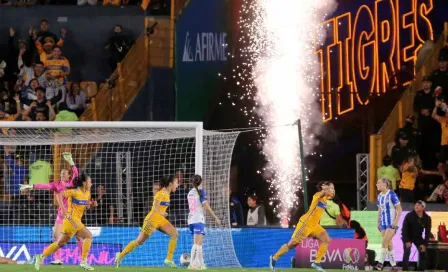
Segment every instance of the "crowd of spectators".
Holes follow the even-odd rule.
[[[421,88],[416,94],[414,100],[414,108],[415,114],[407,117],[405,125],[397,131],[394,144],[389,155],[385,156],[383,160],[384,165],[377,170],[377,178],[386,178],[391,181],[393,189],[400,195],[402,202],[408,202],[412,203],[417,199],[424,199],[431,202],[444,203],[448,204],[448,48],[444,47],[439,53],[438,60],[439,67],[428,76],[424,76]]]
[[[94,6],[98,5],[107,6],[116,6],[139,5],[143,0],[0,0],[0,5],[7,6],[21,6],[44,5],[75,5],[82,6],[87,5]],[[149,4],[148,9],[152,14],[163,15],[170,15],[170,8],[171,0],[151,0]]]
[[[49,21],[43,19],[40,23],[39,29],[29,28],[27,41],[17,37],[15,29],[10,28],[9,33],[8,52],[3,73],[0,80],[0,116],[2,120],[54,121],[59,111],[69,110],[74,112],[77,117],[72,116],[73,121],[78,119],[86,107],[87,100],[84,90],[80,90],[78,83],[68,84],[67,78],[71,72],[70,62],[63,54],[64,41],[67,34],[67,29],[61,29],[59,36],[50,31]]]
[[[48,20],[42,19],[38,29],[29,26],[27,39],[18,38],[14,28],[9,29],[8,51],[5,58],[0,60],[0,121],[19,121],[23,120],[32,121],[77,121],[86,109],[92,95],[96,90],[96,83],[83,82],[69,82],[72,69],[79,69],[79,67],[71,67],[70,62],[64,55],[64,45],[67,34],[67,29],[61,29],[59,35],[51,32]],[[109,65],[113,70],[117,67],[117,63],[121,62],[134,43],[131,39],[123,34],[121,25],[115,25],[113,34],[106,43],[105,49],[110,51]]]

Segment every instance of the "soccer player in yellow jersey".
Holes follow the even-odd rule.
[[[302,241],[308,237],[315,237],[321,241],[320,246],[319,246],[315,261],[311,266],[321,272],[326,272],[321,266],[320,263],[327,250],[329,244],[331,240],[325,229],[319,225],[319,223],[321,216],[325,211],[327,200],[335,195],[335,191],[333,183],[329,181],[319,182],[318,187],[318,192],[314,195],[308,212],[301,217],[292,236],[290,241],[279,249],[276,254],[270,257],[270,267],[272,272],[275,272],[275,265],[277,260],[283,255],[301,243]]]
[[[57,195],[58,199],[64,197],[68,199],[68,211],[62,206],[65,216],[61,234],[59,235],[58,240],[45,249],[43,253],[35,256],[35,268],[39,272],[42,261],[47,257],[54,253],[60,248],[70,241],[70,240],[76,233],[78,237],[83,238],[81,267],[86,270],[92,271],[95,269],[87,263],[87,259],[92,240],[92,234],[84,225],[81,221],[83,215],[86,208],[91,205],[90,199],[91,197],[90,189],[92,185],[91,178],[85,174],[82,174],[74,180],[75,189],[69,189],[62,192]]]
[[[177,268],[177,267],[173,260],[173,256],[177,243],[178,233],[174,226],[165,218],[168,214],[166,211],[170,203],[170,193],[175,192],[178,186],[178,180],[174,175],[165,177],[160,180],[160,185],[161,189],[155,195],[152,208],[145,219],[140,233],[136,240],[132,241],[126,246],[122,252],[116,253],[115,262],[117,269],[124,257],[140,245],[142,245],[152,234],[156,229],[170,236],[170,240],[168,246],[167,256],[164,262],[165,265],[172,268]]]

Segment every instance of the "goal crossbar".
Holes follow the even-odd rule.
[[[11,122],[0,122],[0,127],[3,128],[194,128],[203,129],[203,122],[148,122],[126,121],[115,122],[101,121],[84,121],[80,122],[76,121],[64,122],[22,121],[16,122]]]

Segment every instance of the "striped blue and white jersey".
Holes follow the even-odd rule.
[[[379,209],[380,215],[380,220],[379,225],[382,226],[387,226],[391,227],[397,215],[396,208],[396,206],[400,204],[399,198],[398,197],[394,191],[390,190],[388,190],[385,194],[381,193],[378,195],[377,200],[377,205]]]

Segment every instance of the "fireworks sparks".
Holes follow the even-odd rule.
[[[304,146],[306,154],[312,152],[315,142],[311,130],[314,125],[322,123],[322,119],[317,101],[319,93],[318,83],[320,66],[315,51],[316,46],[324,41],[325,32],[322,23],[327,14],[333,11],[336,5],[334,0],[245,0],[240,11],[239,24],[241,32],[240,42],[243,46],[240,52],[240,58],[245,60],[232,72],[237,76],[238,85],[247,91],[240,99],[253,99],[255,106],[250,108],[246,107],[240,109],[247,115],[252,115],[248,125],[259,125],[271,128],[261,135],[263,152],[268,163],[262,172],[269,180],[273,196],[270,203],[276,203],[276,211],[279,217],[289,220],[289,212],[298,202],[297,192],[301,187],[301,179],[307,179],[300,174],[298,134],[296,126],[284,126],[294,123],[297,119],[301,119],[304,136]]]

